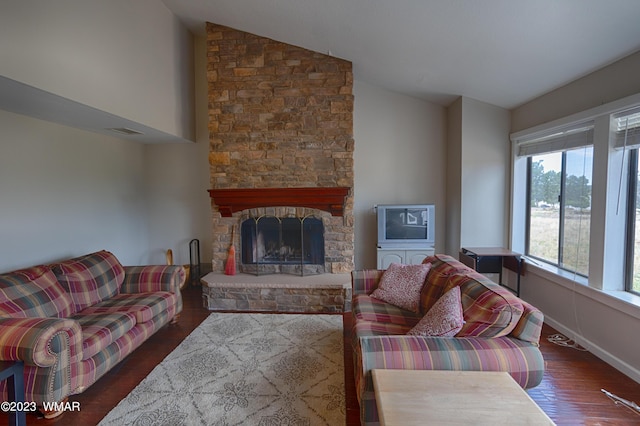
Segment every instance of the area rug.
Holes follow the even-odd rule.
[[[345,425],[345,408],[342,315],[267,314],[212,313],[123,400],[101,421],[100,425],[217,425],[221,426],[244,425],[272,426],[279,425]]]

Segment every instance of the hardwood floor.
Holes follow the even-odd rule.
[[[640,414],[622,405],[616,404],[600,390],[604,389],[622,398],[640,404],[640,384],[629,378],[590,353],[555,345],[547,340],[548,336],[558,333],[554,329],[545,325],[542,332],[541,348],[545,361],[545,377],[540,385],[528,391],[529,395],[557,424],[568,425],[640,425]]]
[[[547,336],[557,333],[545,324],[540,346],[546,362],[546,375],[541,385],[528,391],[532,399],[559,425],[640,425],[640,415],[621,405],[617,405],[600,391],[604,389],[622,398],[640,403],[640,385],[589,353],[555,345],[547,341]],[[28,425],[95,425],[123,398],[165,357],[211,313],[202,307],[201,288],[188,286],[183,292],[184,310],[177,324],[164,327],[121,363],[82,394],[70,397],[70,401],[80,401],[80,412],[67,412],[53,420],[38,419],[35,415],[27,415]],[[351,318],[348,313],[344,316],[345,330],[345,377],[347,401],[347,425],[359,425],[359,412],[353,380],[353,368],[349,337]],[[0,425],[7,425],[7,415],[1,415]]]

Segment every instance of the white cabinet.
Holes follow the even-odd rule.
[[[405,254],[405,250],[386,250],[378,249],[377,256],[377,269],[388,269],[389,265],[393,263],[404,263]]]
[[[435,249],[425,249],[423,250],[409,250],[405,251],[405,264],[421,264],[426,257],[431,256],[435,254]]]
[[[431,248],[417,249],[404,249],[392,248],[394,249],[380,248],[377,249],[377,269],[387,269],[391,263],[410,264],[421,264],[424,259],[425,258],[434,254],[435,250]]]

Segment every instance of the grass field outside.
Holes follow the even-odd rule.
[[[531,226],[529,252],[528,254],[542,259],[568,270],[587,276],[589,265],[589,257],[590,212],[588,210],[582,211],[578,209],[569,209],[565,212],[563,262],[559,263],[558,254],[559,228],[559,209],[554,207],[546,208],[533,207],[531,211]],[[636,216],[634,258],[633,291],[640,293],[640,210]]]
[[[531,211],[531,221],[529,254],[571,271],[588,276],[589,255],[590,212],[577,209],[567,209],[565,212],[563,258],[561,263],[558,256],[560,216],[558,208],[551,207],[547,208],[533,207]]]

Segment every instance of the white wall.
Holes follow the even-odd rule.
[[[0,75],[112,114],[193,141],[193,79],[192,36],[162,2],[155,0],[117,0],[101,1],[67,0],[46,1],[36,0],[3,0],[0,19]]]
[[[147,145],[145,152],[148,203],[149,207],[148,225],[149,229],[149,252],[151,263],[164,262],[166,250],[172,248],[175,264],[190,264],[189,243],[194,238],[199,240],[201,263],[210,264],[212,256],[212,239],[211,200],[207,191],[211,188],[208,157],[209,145],[206,67],[206,40],[198,37],[195,41],[195,50],[196,122],[196,144],[171,144]]]
[[[148,245],[143,146],[111,137],[94,134],[0,110],[0,257],[0,272],[62,259],[102,249],[111,250],[125,264],[145,263]]]
[[[211,216],[208,189],[209,176],[208,163],[208,145],[200,144],[161,144],[161,145],[145,145],[146,183],[147,190],[145,195],[148,205],[147,223],[149,234],[149,255],[151,263],[164,263],[166,249],[172,249],[175,264],[189,264],[189,242],[195,238],[200,239],[200,258],[203,263],[209,263],[211,250],[210,238],[211,228]]]
[[[448,254],[457,258],[457,254],[461,246],[462,197],[462,130],[463,98],[461,97],[447,108],[447,124],[448,128],[447,139],[446,161],[447,161],[445,186],[446,188],[446,212],[447,216],[446,229],[446,244],[444,253]]]
[[[507,206],[508,176],[510,155],[510,142],[508,136],[510,125],[510,115],[507,110],[465,97],[462,101],[462,111],[461,194],[462,204],[461,208],[460,241],[461,246],[472,246],[504,247],[507,242]]]
[[[461,247],[507,247],[507,217],[508,210],[507,199],[510,143],[508,137],[510,122],[510,113],[502,108],[461,96],[448,109],[447,172],[447,236],[446,253],[456,257]]]
[[[164,264],[166,249],[173,249],[175,264],[189,264],[189,241],[194,238],[200,239],[200,259],[207,264],[211,256],[211,207],[209,193],[208,143],[145,145],[80,130],[0,110],[0,249],[0,272],[80,255],[102,249],[113,251],[123,264]]]
[[[375,214],[373,208],[374,204],[421,203],[432,203],[436,205],[436,251],[444,250],[444,233],[446,220],[445,207],[445,155],[446,115],[443,107],[375,87],[360,81],[354,81],[354,137],[355,141],[354,170],[355,268],[375,268],[377,233]]]

